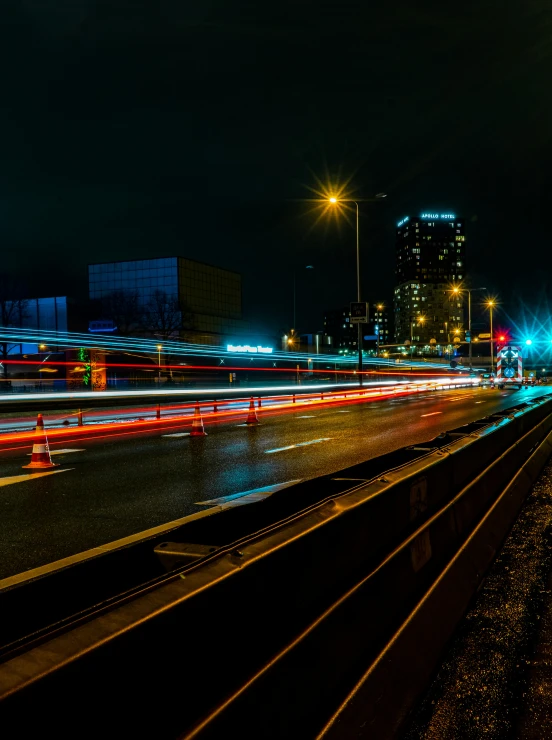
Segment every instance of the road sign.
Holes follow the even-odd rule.
[[[480,340],[486,339],[490,339],[491,338],[491,334],[489,333],[483,333],[478,335]]]
[[[470,331],[466,331],[465,334],[465,341],[468,343],[472,342],[471,341],[471,333]]]
[[[351,323],[366,323],[368,320],[368,306],[367,302],[353,302],[350,304],[351,320],[350,318]]]

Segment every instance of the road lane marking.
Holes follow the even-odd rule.
[[[62,454],[79,452],[86,451],[85,449],[61,449],[59,450],[50,450],[50,456]],[[27,453],[28,457],[32,455],[32,453]]]
[[[265,450],[265,454],[271,454],[292,449],[299,447],[315,444],[331,440],[333,438],[322,438],[318,439],[286,446],[281,448],[278,448],[270,450]]]
[[[444,412],[438,411],[430,413],[422,415],[421,414],[421,418],[427,417],[435,415],[441,414]]]
[[[474,403],[479,404],[484,403],[487,401],[477,401]]]
[[[45,472],[30,474],[24,474],[13,476],[8,477],[0,478],[0,487],[27,481],[43,477],[54,474],[66,472],[74,469],[63,468],[65,469],[59,470],[45,471]]]
[[[298,416],[297,418],[316,418],[316,415],[300,415],[302,416]]]
[[[205,501],[195,502],[198,505],[222,505],[226,507],[240,505],[264,499],[277,491],[282,490],[292,485],[301,481],[303,479],[293,479],[293,480],[258,488]]]
[[[181,433],[177,433],[161,435],[163,437],[172,438],[176,438],[181,437],[190,436],[190,432],[183,432]]]
[[[349,410],[338,410],[337,413],[351,413],[351,411]]]

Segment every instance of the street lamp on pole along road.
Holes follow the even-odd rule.
[[[158,343],[157,347],[158,353],[158,384],[160,384],[161,375],[160,368],[161,367],[160,356],[162,345]]]
[[[490,299],[484,304],[489,308],[490,314],[490,344],[491,366],[491,373],[494,373],[494,360],[493,337],[493,323],[492,319],[493,315],[493,307],[496,306],[496,301]]]
[[[341,203],[354,203],[356,210],[356,266],[357,288],[357,302],[361,303],[360,272],[359,230],[359,207],[358,202],[353,199],[343,198],[332,196],[328,198],[328,202],[333,205],[337,205]],[[363,368],[362,341],[362,322],[357,323],[358,329],[358,367],[359,385],[363,384],[362,374]],[[379,193],[374,197],[379,200],[386,197],[387,193]]]
[[[376,309],[381,316],[377,318],[376,331],[376,338],[377,344],[376,357],[379,357],[380,331],[381,327],[380,323],[383,317],[381,312],[382,312],[384,307],[383,304],[376,304]]]
[[[468,292],[468,331],[470,336],[469,347],[469,363],[470,371],[472,368],[472,345],[473,339],[471,335],[471,292],[473,291],[488,290],[484,287],[474,288],[461,288],[460,285],[452,288],[451,292],[455,295],[459,295],[464,292]]]

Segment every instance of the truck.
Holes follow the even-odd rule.
[[[508,344],[501,347],[497,347],[497,363],[496,384],[498,389],[513,388],[522,389],[524,384],[522,347]]]

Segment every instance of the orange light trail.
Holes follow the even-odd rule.
[[[429,382],[423,385],[399,385],[368,389],[339,391],[331,393],[320,392],[316,394],[297,395],[293,401],[293,395],[285,396],[265,397],[261,400],[266,404],[260,407],[254,402],[257,415],[272,416],[300,411],[310,406],[320,408],[332,406],[351,405],[394,397],[411,395],[432,389],[438,384]],[[70,438],[75,441],[111,438],[134,434],[142,434],[191,427],[194,417],[189,414],[168,418],[161,418],[103,423],[94,423],[79,427],[55,428],[46,430],[51,445],[65,443]],[[217,411],[206,409],[213,409],[214,403],[187,404],[179,408],[191,410],[197,405],[201,408],[204,424],[215,424],[240,420],[248,415],[250,398],[216,402]],[[30,448],[35,436],[35,430],[0,435],[0,445],[27,441],[27,445],[12,447],[0,447],[0,452]],[[242,408],[223,408],[238,403],[243,404]],[[148,411],[152,414],[158,410],[154,407]],[[127,427],[133,427],[132,431],[121,431]],[[282,403],[273,403],[276,399],[285,401]]]

